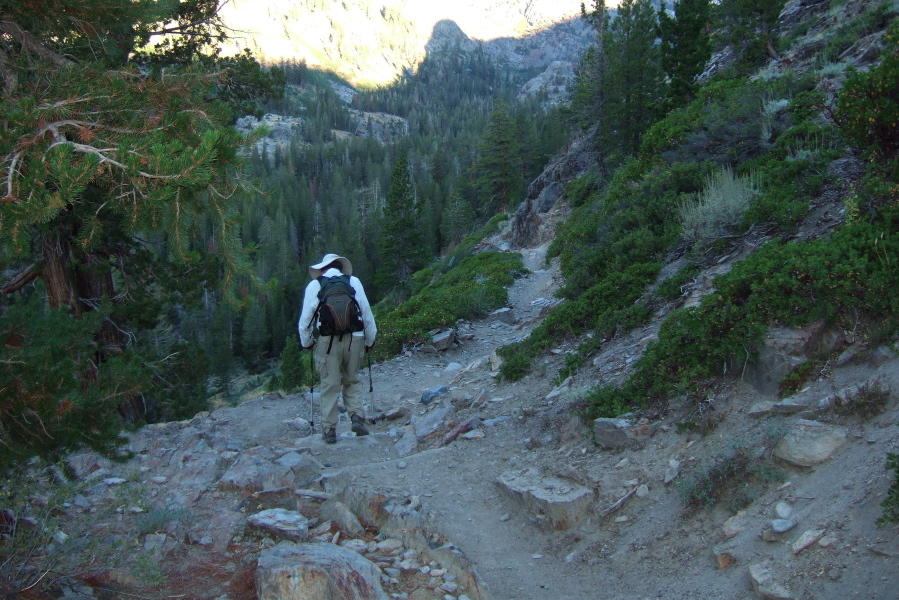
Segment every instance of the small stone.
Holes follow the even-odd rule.
[[[789,519],[791,516],[793,511],[792,507],[789,503],[782,501],[776,503],[775,508],[775,512],[779,519]]]
[[[720,569],[724,569],[736,564],[737,560],[733,553],[729,551],[723,551],[717,553],[716,557],[719,570]]]
[[[397,468],[400,469],[404,469],[407,467],[407,463],[404,461],[399,461],[397,464]]]
[[[781,541],[781,537],[777,534],[770,528],[765,528],[760,534],[760,538],[764,541],[770,543],[776,543]]]
[[[511,516],[509,513],[506,513],[502,515],[499,520],[502,522],[505,522],[510,520]]]
[[[826,548],[836,543],[838,540],[837,536],[832,534],[823,536],[818,542],[818,545],[824,548]]]
[[[403,547],[403,543],[399,540],[395,539],[387,539],[377,543],[377,549],[384,551],[390,551],[399,549]]]
[[[626,522],[630,520],[628,516],[624,515],[623,515],[616,517],[614,520],[615,523],[622,523]]]
[[[643,484],[638,487],[636,492],[636,496],[640,498],[646,498],[649,494],[649,487],[645,484]]]
[[[784,533],[790,530],[797,525],[796,521],[789,519],[775,519],[771,521],[771,527],[774,532],[779,534]]]
[[[825,532],[824,530],[809,530],[804,532],[797,541],[793,543],[792,548],[793,554],[798,554],[810,546],[816,543],[824,536]]]

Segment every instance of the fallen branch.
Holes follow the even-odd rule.
[[[639,486],[635,486],[634,488],[600,514],[600,518],[605,518],[605,517],[621,508],[626,501],[635,493]]]
[[[297,489],[294,493],[298,496],[310,498],[325,501],[333,499],[333,495],[327,493],[310,490],[302,489]]]

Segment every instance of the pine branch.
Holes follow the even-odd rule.
[[[16,276],[0,288],[0,295],[5,295],[17,291],[38,277],[40,273],[39,272],[34,264],[32,264],[24,271]]]
[[[4,84],[4,91],[6,95],[12,94],[18,86],[18,75],[9,66],[9,58],[6,52],[0,47],[0,74],[3,78]]]
[[[0,33],[4,33],[17,40],[24,50],[34,53],[41,58],[49,60],[59,67],[73,65],[72,61],[46,47],[37,37],[21,28],[18,24],[8,18],[6,19],[0,19]]]

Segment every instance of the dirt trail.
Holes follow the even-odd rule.
[[[317,435],[300,440],[285,421],[297,416],[309,417],[309,403],[298,396],[259,399],[236,406],[229,434],[253,444],[311,445],[313,455],[325,465],[346,470],[354,481],[424,505],[434,526],[466,554],[496,600],[631,600],[647,598],[755,599],[747,568],[768,559],[775,563],[775,577],[800,599],[894,598],[899,579],[899,528],[874,525],[892,476],[884,469],[885,452],[899,452],[899,405],[894,394],[883,416],[869,421],[845,420],[849,443],[827,462],[812,469],[785,468],[783,486],[771,485],[736,519],[741,533],[731,540],[723,531],[733,513],[723,506],[686,516],[676,485],[664,483],[674,461],[684,473],[697,468],[739,441],[764,452],[766,435],[790,422],[786,418],[758,419],[747,414],[752,403],[772,399],[737,381],[723,383],[715,406],[721,421],[710,434],[677,432],[686,408],[673,405],[659,418],[657,433],[640,449],[609,451],[597,449],[571,407],[587,387],[619,380],[637,355],[641,342],[658,330],[659,320],[604,344],[596,367],[587,364],[560,397],[546,399],[568,347],[562,346],[538,361],[530,375],[515,383],[497,382],[489,360],[495,348],[526,336],[539,321],[540,309],[559,284],[558,265],[545,265],[546,246],[521,251],[529,273],[510,288],[510,303],[519,320],[514,326],[483,321],[461,325],[462,344],[442,353],[415,352],[372,366],[373,398],[365,397],[373,412],[403,405],[415,416],[429,410],[420,401],[422,390],[447,385],[460,423],[474,416],[481,418],[484,437],[399,455],[396,443],[405,421],[376,422],[369,437],[355,438],[342,420],[337,445],[324,445]],[[550,532],[538,529],[495,482],[503,473],[530,469],[592,488],[597,495],[590,516],[570,530]],[[899,390],[899,360],[894,358],[880,365],[855,364],[825,372],[805,393],[823,395],[876,376]],[[773,507],[782,500],[795,507],[800,526],[774,544],[758,537],[773,517]],[[837,542],[794,556],[789,545],[808,529],[824,529]],[[640,484],[649,494],[629,496],[621,508],[605,516],[601,513]],[[724,548],[736,558],[735,566],[719,570],[715,556]],[[446,370],[453,363],[463,366],[460,370]]]

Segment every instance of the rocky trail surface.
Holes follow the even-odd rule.
[[[133,558],[149,557],[160,566],[152,586],[104,568],[70,581],[70,597],[101,597],[108,589],[151,597],[219,599],[390,598],[421,600],[509,600],[689,598],[895,599],[899,588],[899,527],[875,525],[892,476],[884,467],[887,452],[899,452],[899,404],[891,393],[883,413],[864,419],[839,414],[833,409],[856,398],[865,385],[899,391],[899,362],[890,348],[852,344],[802,392],[786,400],[748,383],[754,374],[723,383],[715,400],[702,409],[672,404],[640,420],[600,419],[592,433],[576,414],[585,391],[594,384],[620,381],[657,331],[665,307],[654,322],[608,342],[577,375],[556,387],[552,382],[570,347],[559,346],[519,383],[499,382],[492,357],[496,348],[530,333],[559,285],[558,266],[545,264],[546,245],[521,250],[528,273],[510,288],[510,307],[481,321],[457,324],[443,350],[426,345],[370,369],[374,393],[365,397],[372,435],[356,438],[343,414],[336,445],[325,445],[309,422],[314,418],[310,394],[269,394],[180,423],[150,425],[131,435],[132,461],[113,464],[87,452],[70,460],[82,483],[59,526],[73,552],[97,545]],[[742,511],[722,504],[687,512],[681,492],[685,481],[734,457],[773,459],[780,477],[760,483]],[[820,331],[789,331],[768,341],[776,359],[802,350]],[[701,296],[705,279],[699,276],[684,298]],[[776,361],[755,368],[755,379],[778,367]],[[678,425],[687,421],[704,425],[689,432]]]

